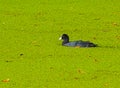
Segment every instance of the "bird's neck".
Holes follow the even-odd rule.
[[[69,39],[65,39],[62,43],[63,46],[64,44],[69,43]]]

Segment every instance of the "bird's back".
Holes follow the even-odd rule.
[[[64,44],[66,46],[77,47],[75,46],[86,47],[96,47],[97,45],[88,41],[77,40],[79,41],[74,41]]]

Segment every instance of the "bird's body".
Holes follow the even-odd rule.
[[[77,46],[82,47],[96,47],[98,45],[96,44],[95,44],[89,41],[77,40],[79,41],[73,41],[69,42],[69,36],[67,34],[63,34],[60,38],[62,41],[63,39],[62,45],[64,46],[77,47]]]

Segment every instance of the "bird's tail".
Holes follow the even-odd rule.
[[[89,47],[98,47],[98,45],[93,43],[91,43],[90,42]]]

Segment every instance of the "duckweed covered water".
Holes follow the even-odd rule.
[[[92,1],[84,0],[81,1],[77,0],[50,0],[52,1],[44,0],[30,0],[32,1],[26,0],[1,0],[0,5],[0,49],[0,87],[3,88],[118,88],[120,81],[120,39],[120,12],[119,8],[120,6],[118,0],[112,0],[114,1],[108,0],[107,1],[101,0]],[[97,43],[100,47],[92,48],[74,48],[61,46],[61,41],[57,39],[64,33],[69,34],[71,40],[88,40],[92,42]]]

